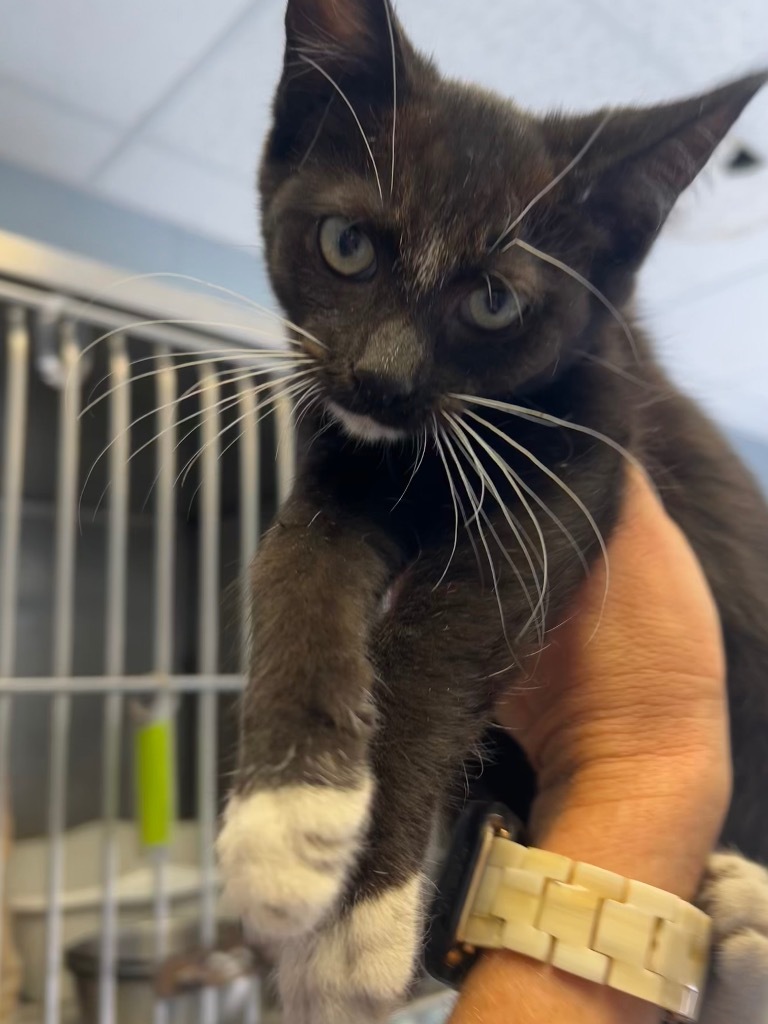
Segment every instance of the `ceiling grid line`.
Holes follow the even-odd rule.
[[[242,25],[247,21],[256,5],[257,0],[252,0],[211,42],[204,52],[198,55],[190,64],[156,99],[122,136],[110,153],[98,164],[89,177],[89,184],[97,186],[104,173],[113,165],[135,140],[139,139],[155,118],[171,100],[183,90],[187,84],[212,57],[230,42]]]
[[[34,99],[58,108],[74,115],[97,126],[115,131],[121,130],[119,125],[114,121],[66,98],[58,95],[36,84],[30,82],[16,75],[0,70],[0,91],[4,86],[14,88]]]

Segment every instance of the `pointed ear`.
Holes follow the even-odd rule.
[[[412,52],[388,0],[289,0],[285,19],[286,41],[284,68],[275,103],[275,142],[280,141],[284,151],[316,131],[321,117],[325,119],[330,107],[348,111],[342,92],[364,125],[380,108],[391,110],[395,94],[401,99],[405,86],[407,57]]]
[[[334,62],[366,64],[371,59],[376,60],[383,55],[388,55],[391,63],[391,50],[389,34],[389,23],[394,24],[394,16],[389,0],[289,0],[285,18],[287,53],[299,55],[305,51],[315,57],[324,55]]]
[[[692,99],[648,109],[625,109],[577,118],[548,118],[544,126],[548,141],[563,162],[573,158],[597,131],[596,138],[572,172],[571,195],[608,236],[608,258],[630,270],[638,266],[654,241],[681,193],[691,184],[752,97],[768,79],[768,71],[752,75]]]

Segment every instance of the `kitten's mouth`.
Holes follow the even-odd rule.
[[[342,428],[346,434],[352,438],[370,443],[391,443],[403,440],[409,436],[410,431],[406,428],[385,423],[369,414],[351,411],[333,400],[327,399],[326,407],[330,414]]]

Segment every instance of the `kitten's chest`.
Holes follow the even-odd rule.
[[[393,537],[407,559],[460,542],[474,523],[490,523],[506,509],[519,510],[521,489],[531,485],[526,479],[526,467],[511,460],[496,462],[488,456],[481,459],[471,452],[431,439],[426,448],[377,450],[373,449],[344,450],[327,459],[321,473],[320,485],[330,499],[362,521],[374,524]]]

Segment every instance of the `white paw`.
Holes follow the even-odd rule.
[[[363,900],[326,928],[285,949],[279,963],[278,977],[285,1018],[291,1024],[374,1024],[387,1019],[404,1000],[414,976],[421,948],[423,924],[424,879],[417,875],[405,885],[389,890],[377,897]]]
[[[224,883],[224,900],[228,910],[240,916],[249,935],[255,940],[295,938],[315,929],[338,899],[353,861],[358,853],[368,819],[373,787],[369,777],[357,789],[339,789],[328,786],[298,785],[257,792],[245,797],[233,797],[226,808],[223,827],[217,842],[217,852]]]
[[[718,854],[710,859],[707,876],[698,903],[713,919],[713,964],[704,1000],[701,1024],[768,1024],[768,872],[762,867],[736,855]]]

